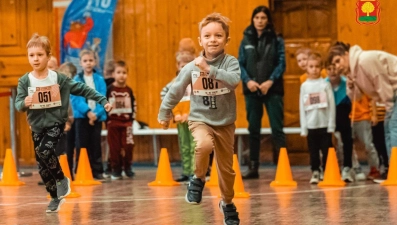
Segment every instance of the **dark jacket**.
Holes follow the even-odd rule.
[[[244,37],[240,46],[238,59],[240,64],[241,72],[241,79],[243,82],[243,91],[245,95],[250,94],[257,94],[249,91],[246,85],[248,81],[253,80],[260,84],[268,80],[272,80],[274,85],[269,89],[268,94],[273,94],[284,95],[283,79],[283,75],[286,66],[285,61],[285,55],[284,40],[269,29],[266,29],[258,39],[257,32],[253,25],[249,25],[244,32]]]

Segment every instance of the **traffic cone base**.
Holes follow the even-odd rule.
[[[249,198],[250,196],[250,194],[244,190],[244,186],[241,173],[239,166],[238,160],[236,154],[233,154],[233,169],[235,173],[234,190],[234,197],[237,198]]]
[[[208,182],[206,182],[205,186],[210,187],[217,187],[219,186],[218,179],[218,175],[217,168],[216,159],[214,156],[211,169],[210,178]]]
[[[156,177],[155,181],[148,183],[148,186],[178,186],[181,184],[173,180],[168,154],[166,148],[162,148],[160,154],[160,155]]]
[[[25,183],[19,180],[16,167],[12,153],[12,150],[10,149],[6,149],[6,153],[4,161],[3,172],[2,179],[0,182],[0,186],[18,186],[25,185]]]
[[[65,176],[69,178],[71,182],[71,180],[72,180],[68,163],[67,158],[68,157],[64,154],[59,157],[59,162]],[[74,185],[72,181],[70,185],[71,187],[71,193],[65,197],[68,198],[76,198],[82,196],[79,193],[75,192],[74,187]]]
[[[288,186],[293,187],[297,186],[297,182],[293,180],[292,175],[292,174],[286,148],[280,148],[280,153],[278,161],[276,175],[275,180],[270,183],[271,188],[272,187],[277,187]]]
[[[340,172],[335,150],[334,148],[329,148],[324,176],[324,180],[318,183],[318,187],[341,187],[346,185],[346,184],[341,178]]]
[[[102,184],[102,183],[93,179],[92,172],[89,161],[86,148],[81,148],[80,153],[77,172],[75,177],[75,181],[72,181],[73,185],[80,186],[88,186]]]
[[[390,163],[389,168],[387,179],[383,182],[380,184],[383,186],[397,186],[397,147],[393,147],[391,151]]]

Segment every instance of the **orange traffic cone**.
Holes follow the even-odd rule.
[[[205,186],[213,187],[217,187],[219,186],[218,179],[218,175],[217,168],[216,159],[214,156],[212,165],[211,169],[210,178],[208,182],[207,181]]]
[[[71,176],[67,159],[67,156],[65,155],[61,155],[59,160],[60,164],[61,167],[65,176],[72,180]],[[80,194],[74,191],[74,186],[72,181],[71,184],[71,193],[65,198],[76,198],[81,196]]]
[[[397,147],[393,147],[391,153],[389,169],[388,173],[387,180],[386,180],[380,184],[383,186],[396,186],[397,184]]]
[[[280,148],[280,154],[279,156],[277,168],[275,180],[270,183],[270,186],[274,187],[285,186],[293,186],[291,187],[297,186],[297,182],[293,180],[292,175],[292,174],[286,148]]]
[[[233,171],[234,169],[236,176],[235,174],[234,189],[234,197],[237,198],[246,198],[250,197],[250,194],[247,192],[245,192],[243,183],[242,176],[240,170],[238,161],[237,156],[235,153],[233,156]]]
[[[20,186],[26,184],[23,182],[19,181],[15,163],[13,158],[12,151],[11,149],[7,149],[4,161],[3,172],[2,179],[0,182],[0,186]]]
[[[92,172],[89,161],[86,148],[81,148],[80,153],[79,161],[78,163],[78,167],[75,179],[72,183],[77,186],[84,186],[97,185],[102,183],[93,179]]]
[[[177,186],[181,185],[179,183],[174,181],[169,161],[168,153],[166,148],[161,148],[160,156],[155,181],[148,183],[149,186]]]
[[[346,184],[341,178],[340,172],[335,150],[334,148],[329,148],[328,153],[325,171],[324,173],[324,177],[323,181],[319,182],[318,185],[320,187],[330,187],[341,186],[345,186]]]

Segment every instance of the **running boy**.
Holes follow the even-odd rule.
[[[330,83],[325,81],[321,76],[322,61],[321,56],[317,53],[312,53],[308,56],[307,69],[307,80],[301,85],[300,96],[300,121],[302,129],[301,136],[307,137],[307,139],[310,155],[310,160],[312,175],[310,182],[312,184],[317,184],[320,179],[320,162],[319,149],[322,153],[323,165],[325,171],[328,151],[328,148],[332,147],[332,134],[335,130],[335,104],[333,92]]]
[[[195,152],[195,168],[194,175],[189,182],[188,189],[185,199],[189,204],[200,204],[202,200],[202,193],[205,183],[205,176],[208,167],[210,154],[214,148],[217,165],[219,183],[222,199],[219,203],[220,210],[224,215],[224,224],[239,224],[238,214],[232,200],[234,196],[234,189],[233,189],[235,174],[233,170],[234,136],[236,115],[236,103],[235,90],[240,80],[240,67],[236,58],[225,53],[224,49],[230,39],[229,34],[229,19],[217,13],[212,13],[205,17],[199,24],[199,35],[198,40],[203,49],[200,56],[183,68],[163,100],[159,111],[158,120],[164,129],[168,128],[172,115],[171,111],[179,102],[183,96],[188,85],[192,84],[192,95],[190,101],[190,113],[188,119],[189,128],[196,143]]]
[[[32,131],[32,135],[35,151],[36,159],[39,169],[39,173],[51,197],[51,201],[47,208],[46,212],[58,212],[61,205],[65,202],[64,197],[71,193],[70,180],[64,174],[55,153],[55,148],[63,132],[65,123],[68,119],[69,94],[84,96],[95,100],[103,105],[108,112],[113,107],[107,102],[106,98],[82,83],[76,82],[65,76],[47,68],[47,63],[50,59],[51,53],[51,46],[47,37],[34,34],[27,44],[28,60],[34,71],[25,74],[19,79],[15,104],[16,109],[19,111],[27,112],[27,119]]]
[[[127,177],[132,178],[134,174],[131,169],[133,147],[134,141],[133,143],[132,124],[134,119],[135,107],[134,109],[135,100],[132,89],[126,85],[127,75],[127,67],[125,61],[116,61],[114,64],[113,78],[116,80],[107,88],[107,97],[109,101],[113,106],[113,110],[109,112],[107,124],[108,133],[107,137],[110,151],[110,168],[112,169],[112,173],[111,177],[114,181],[122,178],[121,174],[123,169]]]

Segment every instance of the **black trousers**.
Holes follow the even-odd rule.
[[[93,126],[89,124],[89,118],[85,118],[83,119],[75,119],[74,124],[75,124],[76,140],[76,172],[77,170],[79,157],[81,148],[86,148],[89,159],[92,172],[94,178],[100,174],[104,173],[103,168],[102,159],[101,138],[102,122],[95,121]]]
[[[272,133],[271,135],[273,143],[273,161],[276,165],[278,161],[279,152],[281,147],[286,147],[286,139],[285,134],[283,130],[284,122],[283,100],[283,96],[274,94],[267,95],[260,96],[256,95],[245,95],[245,99],[247,115],[247,119],[249,124],[248,130],[249,130],[250,159],[252,161],[259,162],[260,144],[260,140],[261,136],[260,132],[261,128],[261,123],[263,115],[263,106],[265,106],[267,111],[269,121]]]
[[[51,197],[56,198],[57,196],[57,190],[56,181],[64,179],[64,174],[61,167],[57,156],[55,152],[55,149],[60,138],[63,134],[64,124],[58,125],[58,124],[52,127],[46,128],[40,133],[37,133],[33,131],[31,132],[34,145],[35,154],[40,176],[46,187],[46,190],[49,192]]]
[[[320,149],[323,155],[323,163],[322,161],[324,168],[325,171],[328,152],[328,148],[333,147],[332,144],[332,135],[331,133],[327,133],[327,128],[321,128],[317,129],[308,129],[307,141],[310,155],[310,160],[311,170],[314,171],[320,171],[320,155],[319,153]]]
[[[379,121],[377,125],[372,127],[373,141],[374,144],[379,156],[380,162],[380,166],[382,163],[384,167],[388,169],[389,165],[386,145],[385,142],[384,125],[384,121]]]
[[[75,173],[74,166],[75,168],[74,159],[75,141],[76,138],[75,123],[72,123],[71,129],[67,132],[66,137],[67,141],[66,146],[66,151],[68,163],[72,180],[74,180],[74,171]],[[76,161],[76,166],[77,164],[77,159]]]

